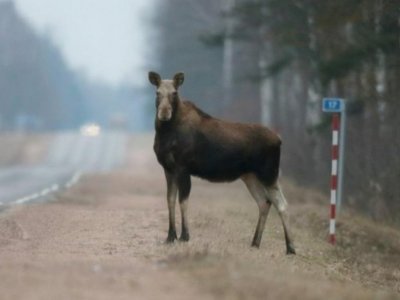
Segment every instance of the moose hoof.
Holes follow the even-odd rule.
[[[165,242],[167,244],[169,244],[174,243],[174,242],[177,238],[176,230],[173,228],[169,228],[167,238]]]
[[[171,244],[175,242],[176,238],[170,237],[169,237],[165,240],[165,244]]]
[[[251,245],[252,249],[253,248],[259,249],[260,248],[260,244],[256,242],[253,241]]]
[[[176,233],[175,235],[171,234],[171,235],[169,234],[165,242],[167,244],[169,244],[174,243],[177,238]]]
[[[180,242],[188,242],[190,238],[189,234],[182,234],[179,239]]]
[[[293,245],[288,245],[287,248],[287,253],[285,254],[290,255],[295,255],[296,253],[295,249]]]

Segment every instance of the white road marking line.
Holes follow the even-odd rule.
[[[78,182],[80,178],[82,173],[81,171],[77,171],[71,179],[71,180],[68,181],[65,185],[65,187],[69,188],[71,187]]]
[[[100,147],[95,147],[90,154],[91,154],[90,159],[94,169],[99,162],[103,164],[100,169],[108,170],[112,167],[117,167],[123,162],[126,150],[127,139],[125,135],[118,133],[105,138],[104,136],[94,142],[97,142],[97,146],[99,142],[107,144],[104,150],[100,152]],[[66,159],[72,165],[80,163],[85,165],[86,161],[82,162],[83,152],[84,148],[87,148],[87,141],[81,136],[73,134],[69,134],[59,138],[56,142],[53,148],[55,153],[51,153],[49,160],[49,162],[56,164],[64,163]],[[62,188],[69,188],[78,182],[82,174],[82,170],[75,172],[71,179],[62,185],[56,184],[46,188],[37,193],[20,198],[10,204],[22,204],[45,196]],[[71,150],[71,144],[75,147]],[[5,204],[0,202],[0,206]],[[63,157],[67,155],[69,157]]]
[[[39,196],[44,196],[48,194],[50,191],[51,190],[47,188],[43,190],[39,193],[41,195]]]
[[[74,178],[73,177],[74,182],[76,182],[80,179],[81,173],[81,171],[79,171],[75,173]]]
[[[53,184],[53,185],[40,191],[40,192],[29,195],[18,199],[11,203],[13,204],[20,205],[36,199],[47,195],[60,189],[60,185],[58,184]],[[64,185],[67,189],[68,188],[75,184],[79,181],[81,174],[80,170],[79,172],[74,173],[74,174],[70,180]],[[1,203],[0,201],[0,206],[3,205],[2,201]]]
[[[59,185],[57,184],[55,184],[51,186],[50,190],[53,191],[53,192],[58,190],[59,189]]]
[[[39,197],[41,195],[38,193],[34,193],[36,194],[33,194],[29,196],[24,197],[19,199],[14,202],[16,204],[23,204],[30,201],[35,199]]]

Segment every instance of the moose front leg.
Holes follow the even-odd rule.
[[[188,200],[191,188],[191,180],[190,175],[185,173],[180,175],[178,180],[179,196],[180,209],[181,213],[182,223],[182,231],[179,240],[187,242],[190,239],[188,225],[187,212],[188,204]]]
[[[168,235],[166,241],[166,243],[173,243],[177,238],[175,222],[175,206],[178,189],[178,186],[176,180],[173,175],[165,171],[165,173],[167,184],[167,197],[169,216],[169,226]]]

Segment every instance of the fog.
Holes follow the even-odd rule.
[[[112,128],[116,122],[128,130],[143,130],[149,127],[150,122],[146,115],[149,106],[148,93],[144,88],[147,70],[154,60],[155,48],[150,46],[155,31],[152,21],[154,10],[154,2],[126,0],[114,1],[45,1],[17,0],[0,2],[0,13],[2,17],[0,24],[0,58],[3,63],[0,72],[0,85],[2,92],[0,103],[0,129],[32,131],[76,129],[88,122],[95,122],[106,128]]]
[[[114,1],[102,0],[65,0],[61,1],[43,0],[16,0],[17,7],[22,16],[27,19],[30,24],[41,33],[48,35],[60,49],[69,65],[73,68],[81,71],[88,75],[90,79],[102,81],[115,85],[125,83],[139,85],[144,84],[144,79],[141,75],[146,67],[146,61],[149,61],[154,54],[149,46],[152,29],[149,24],[154,8],[154,0],[118,0]]]

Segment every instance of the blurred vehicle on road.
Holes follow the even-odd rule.
[[[100,135],[101,131],[101,127],[98,124],[94,123],[89,123],[82,125],[80,129],[80,133],[84,136],[90,136],[94,137]]]

